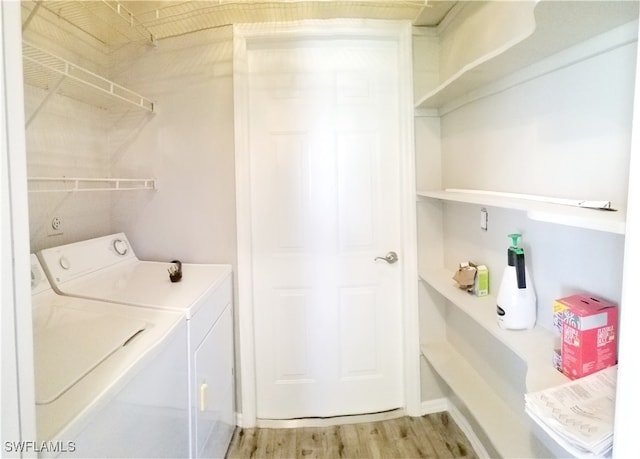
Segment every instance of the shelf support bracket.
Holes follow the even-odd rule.
[[[34,7],[31,11],[29,15],[26,19],[22,25],[22,32],[24,33],[25,30],[29,27],[30,23],[35,15],[36,15],[41,5],[43,0],[38,0],[34,3],[36,3]]]
[[[53,95],[55,94],[63,82],[66,77],[63,75],[49,91],[47,95],[45,96],[38,106],[32,113],[29,117],[25,124],[25,128],[28,128],[31,123]]]

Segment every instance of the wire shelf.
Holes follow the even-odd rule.
[[[91,178],[69,177],[28,177],[29,188],[28,192],[37,193],[66,192],[108,191],[157,190],[157,179],[153,178]]]
[[[127,105],[151,112],[154,112],[154,102],[137,93],[111,81],[27,42],[23,40],[23,58],[25,83],[46,90],[52,90],[56,88],[57,93],[106,109],[112,109],[118,106]]]
[[[82,31],[102,43],[107,45],[116,47],[127,43],[139,41],[154,41],[150,31],[140,22],[132,11],[126,6],[126,2],[111,0],[87,1],[79,1],[75,0],[63,1],[52,0],[48,1],[36,2],[34,7],[42,8],[61,20]]]

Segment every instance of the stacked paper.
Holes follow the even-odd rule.
[[[612,447],[616,381],[617,377],[617,366],[613,366],[583,378],[538,392],[525,394],[525,410],[533,420],[566,450],[577,457],[601,457],[610,455]]]

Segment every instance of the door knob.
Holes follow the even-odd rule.
[[[398,256],[396,252],[392,251],[390,251],[384,256],[386,257],[377,257],[373,260],[375,261],[379,260],[383,260],[390,264],[396,263],[398,260]]]

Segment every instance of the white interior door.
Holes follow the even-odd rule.
[[[398,115],[399,88],[397,42],[389,40],[334,39],[271,40],[248,48],[249,159],[250,163],[253,302],[255,338],[257,418],[280,419],[332,416],[383,411],[403,406],[401,264],[374,259],[395,250],[402,258],[399,172],[400,142]]]

